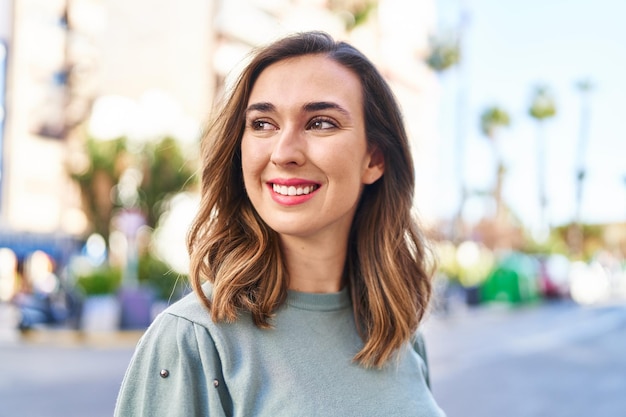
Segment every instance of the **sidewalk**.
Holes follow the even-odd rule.
[[[74,347],[115,348],[134,348],[145,330],[134,330],[90,332],[60,327],[41,327],[25,331],[18,331],[19,313],[15,307],[9,304],[0,303],[0,346],[22,344],[30,344],[60,347]]]

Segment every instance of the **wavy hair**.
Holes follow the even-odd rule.
[[[411,339],[426,311],[431,295],[431,273],[425,244],[412,210],[414,187],[414,169],[407,136],[399,107],[388,85],[372,63],[359,51],[347,43],[337,42],[323,32],[306,32],[291,35],[256,51],[238,79],[224,104],[205,132],[202,143],[201,196],[200,209],[189,231],[187,244],[190,256],[190,276],[192,287],[215,321],[235,321],[242,310],[250,313],[256,325],[262,328],[271,327],[272,314],[285,301],[288,285],[288,274],[280,249],[278,235],[258,216],[243,187],[241,152],[241,141],[245,124],[245,111],[253,85],[263,70],[280,60],[311,54],[321,54],[351,70],[361,81],[367,146],[379,149],[384,157],[384,175],[375,183],[365,186],[351,227],[345,268],[346,280],[351,295],[357,329],[365,344],[353,359],[366,367],[382,367],[402,345]],[[204,281],[213,283],[213,291],[210,299],[201,288]]]

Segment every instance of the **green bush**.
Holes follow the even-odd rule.
[[[96,295],[113,294],[119,289],[122,278],[122,274],[121,269],[109,267],[101,267],[88,274],[78,277],[76,285],[86,296]]]
[[[179,274],[174,271],[165,263],[154,257],[149,254],[140,256],[138,268],[138,278],[140,283],[148,286],[153,290],[156,297],[162,300],[174,301],[182,296],[187,280],[187,276]]]

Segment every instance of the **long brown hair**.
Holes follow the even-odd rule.
[[[287,295],[288,277],[276,233],[259,217],[248,198],[243,185],[240,147],[245,123],[245,111],[253,85],[262,71],[272,64],[285,59],[310,54],[322,54],[354,72],[361,80],[365,123],[368,146],[378,148],[384,156],[384,175],[376,182],[364,188],[352,225],[345,269],[358,330],[365,344],[354,359],[367,367],[384,365],[396,350],[412,337],[425,313],[431,294],[431,275],[425,247],[420,230],[412,213],[414,185],[414,169],[407,136],[399,107],[389,87],[375,67],[363,54],[347,43],[334,41],[329,35],[319,32],[308,32],[291,35],[257,51],[243,71],[226,101],[204,135],[202,149],[202,182],[200,210],[192,225],[188,238],[192,287],[215,320],[234,321],[241,311],[249,311],[256,325],[262,328],[270,327],[271,316]],[[209,281],[214,285],[211,300],[202,289],[203,281]]]

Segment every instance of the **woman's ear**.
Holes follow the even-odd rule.
[[[384,156],[382,152],[376,147],[370,152],[369,157],[369,161],[363,175],[363,184],[371,184],[375,182],[383,175],[385,166]]]

